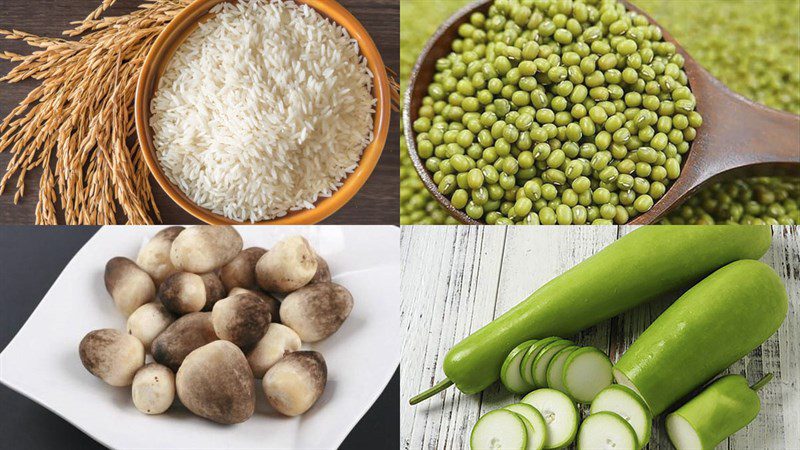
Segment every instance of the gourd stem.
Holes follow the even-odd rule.
[[[446,378],[433,386],[429,389],[413,397],[409,401],[410,405],[415,405],[431,397],[453,385],[452,381]]]
[[[773,377],[773,373],[769,373],[764,376],[759,380],[757,382],[750,386],[754,391],[758,391],[771,381]]]

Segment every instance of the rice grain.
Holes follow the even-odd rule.
[[[289,1],[249,0],[216,5],[212,10],[215,16],[198,27],[175,52],[160,81],[151,105],[151,119],[157,156],[168,178],[200,206],[238,221],[261,221],[283,216],[290,211],[313,208],[319,198],[331,196],[342,184],[344,178],[356,168],[363,150],[371,141],[375,100],[372,95],[373,79],[356,41],[349,36],[344,28],[322,16],[312,8]]]

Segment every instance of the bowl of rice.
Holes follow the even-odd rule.
[[[391,98],[389,80],[380,53],[364,27],[343,7],[333,0],[197,0],[176,16],[159,36],[147,56],[138,81],[135,104],[135,120],[141,151],[156,181],[177,204],[197,218],[211,224],[256,223],[283,224],[310,224],[320,222],[346,204],[361,188],[377,164],[388,135]]]

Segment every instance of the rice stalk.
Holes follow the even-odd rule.
[[[393,111],[399,112],[401,107],[400,104],[400,87],[399,76],[393,70],[388,67],[386,67],[387,74],[389,79],[389,83],[391,100],[391,106]]]
[[[127,15],[101,17],[115,0],[102,0],[97,9],[62,33],[77,40],[43,37],[17,30],[0,30],[0,38],[20,40],[37,49],[27,56],[7,51],[0,52],[0,58],[14,62],[16,66],[0,78],[0,82],[16,83],[28,79],[40,80],[40,84],[0,121],[0,151],[12,154],[0,182],[0,195],[13,184],[15,204],[23,198],[26,175],[34,169],[41,169],[35,219],[36,224],[56,224],[59,209],[63,212],[65,224],[112,224],[117,222],[117,212],[122,212],[128,224],[148,224],[160,218],[148,177],[148,171],[137,142],[127,144],[135,134],[133,109],[137,79],[147,53],[161,30],[188,4],[190,0],[152,0]]]

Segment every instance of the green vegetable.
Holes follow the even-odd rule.
[[[526,450],[528,443],[527,429],[525,419],[519,415],[511,411],[504,409],[499,409],[490,412],[481,417],[474,426],[470,438],[470,445],[471,449],[478,450],[493,449]]]
[[[618,415],[612,412],[602,412],[588,416],[581,425],[577,439],[577,450],[592,450],[614,448],[630,450],[640,448],[635,432],[629,423]]]
[[[773,374],[769,374],[752,386],[748,386],[747,380],[740,375],[730,375],[724,376],[715,381],[694,398],[666,418],[666,427],[670,440],[678,450],[700,449],[711,450],[718,444],[751,422],[758,414],[761,404],[757,391],[771,380]]]
[[[545,421],[547,431],[544,448],[549,449],[561,448],[573,442],[578,428],[579,416],[576,406],[567,395],[554,389],[545,388],[533,391],[523,398],[521,402],[531,405],[540,412]]]
[[[537,356],[532,366],[532,373],[536,387],[547,387],[547,370],[550,362],[555,355],[563,348],[573,345],[571,341],[560,339],[544,347]]]
[[[568,346],[570,347],[563,348],[557,353],[553,357],[550,362],[547,369],[547,387],[555,389],[565,393],[567,392],[563,385],[562,380],[563,369],[564,363],[569,355],[581,347],[575,346]]]
[[[413,405],[454,384],[464,393],[473,394],[481,391],[498,379],[504,358],[515,346],[527,340],[549,336],[568,336],[654,298],[658,295],[689,284],[730,262],[744,258],[759,258],[765,253],[771,243],[771,230],[767,227],[720,226],[716,227],[642,227],[632,232],[543,286],[522,302],[492,322],[463,340],[450,350],[444,359],[444,371],[448,379],[410,400]]]
[[[615,384],[606,388],[597,395],[591,403],[590,414],[594,414],[606,411],[615,413],[627,421],[635,431],[640,448],[645,446],[650,440],[652,429],[652,416],[647,406],[638,394],[626,386]]]
[[[659,414],[679,399],[717,374],[761,344],[777,330],[786,316],[788,306],[787,293],[779,277],[769,266],[754,260],[740,260],[732,263],[711,274],[684,294],[648,327],[620,358],[614,369],[616,382],[630,387],[642,397],[654,415]]]
[[[527,351],[537,340],[529,340],[515,347],[508,355],[503,363],[500,373],[501,382],[511,393],[523,394],[529,392],[533,389],[532,385],[525,381],[520,372],[520,365]]]
[[[532,386],[536,384],[533,377],[533,363],[541,350],[548,345],[560,339],[559,337],[548,337],[539,340],[529,348],[524,357],[521,365],[520,366],[520,372],[525,381]]]
[[[528,439],[527,450],[541,450],[544,446],[546,438],[546,423],[543,417],[539,411],[531,405],[524,403],[516,403],[503,408],[517,414],[525,420]]]
[[[574,352],[567,357],[562,372],[562,382],[568,394],[579,403],[589,404],[601,390],[609,386],[613,382],[612,365],[607,355],[593,347],[585,347]]]

